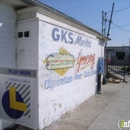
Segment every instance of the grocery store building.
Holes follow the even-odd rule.
[[[78,21],[46,5],[36,0],[1,0],[0,3],[0,90],[0,98],[1,102],[0,109],[0,118],[5,120],[1,121],[4,129],[12,123],[16,123],[35,129],[42,129],[58,119],[64,114],[72,110],[95,94],[97,90],[98,61],[99,57],[104,57],[104,43],[110,39],[104,36],[98,32],[90,28]]]

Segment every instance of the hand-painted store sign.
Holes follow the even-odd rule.
[[[41,82],[41,86],[45,88],[46,89],[52,89],[58,86],[65,84],[69,84],[76,80],[80,80],[81,79],[86,80],[84,79],[88,77],[96,74],[97,70],[96,66],[95,65],[97,62],[97,56],[99,55],[96,55],[98,50],[98,40],[88,37],[87,34],[84,35],[79,32],[74,32],[67,29],[56,26],[42,22],[41,23],[41,27],[43,23],[46,26],[43,30],[44,33],[40,33],[40,42],[42,47],[40,48],[41,52],[42,53],[40,54],[45,56],[42,59],[44,64],[43,68],[46,68],[46,75],[41,74],[44,76],[43,82]],[[44,46],[46,46],[48,50],[44,50],[44,54],[43,54],[43,50]],[[48,44],[46,44],[42,45],[43,41]],[[90,80],[92,79],[91,77]]]
[[[47,89],[52,89],[63,84],[66,84],[74,81],[75,80],[79,80],[83,78],[86,78],[95,74],[96,74],[96,70],[88,70],[90,71],[85,71],[82,73],[77,74],[77,72],[75,75],[71,76],[66,76],[56,80],[50,79],[45,80],[44,85],[46,90]]]
[[[79,52],[77,60],[75,59],[73,55],[68,52],[65,48],[61,47],[59,50],[59,53],[53,53],[48,56],[46,60],[43,61],[44,64],[45,62],[47,70],[53,70],[61,76],[63,76],[70,68],[74,67],[74,63],[77,61],[76,65],[77,71],[78,72],[71,76],[66,76],[61,78],[55,79],[51,78],[51,76],[47,79],[44,82],[45,89],[52,89],[57,86],[61,86],[60,85],[69,83],[75,80],[77,80],[91,76],[95,74],[96,72],[95,68],[94,67],[95,61],[95,57],[96,57],[95,53],[84,55],[82,54],[82,50]],[[89,70],[81,71],[80,73],[80,70],[84,70],[85,69],[90,66],[90,68]]]
[[[67,30],[61,29],[56,27],[52,29],[52,39],[56,42],[63,42],[76,45],[77,43],[79,46],[90,47],[91,47],[91,40],[84,36],[71,32]]]
[[[50,55],[49,55],[47,59],[46,68],[49,70],[61,69],[66,68],[72,68],[74,65],[74,57],[72,55],[68,54],[61,54],[55,53]]]
[[[82,56],[82,50],[81,50],[78,56],[77,65],[77,71],[78,73],[81,68],[81,70],[86,68],[86,67],[90,65],[91,67],[91,69],[93,69],[95,62],[95,54],[85,55],[87,56]]]
[[[46,68],[49,70],[53,70],[61,76],[63,76],[68,70],[74,66],[75,59],[73,55],[70,54],[67,50],[62,47],[59,49],[59,53],[53,53],[48,56],[48,57],[42,62],[46,64]]]

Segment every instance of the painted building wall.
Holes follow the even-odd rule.
[[[13,7],[0,1],[0,67],[16,67],[15,55],[16,53],[16,25],[17,15]],[[12,124],[12,123],[8,121],[2,120],[2,125],[3,129],[7,127]]]
[[[0,67],[15,67],[16,65],[15,59],[16,45],[16,25],[17,15],[13,7],[2,2],[0,2],[0,62],[1,60],[0,64]]]
[[[33,19],[25,21],[19,22],[17,24],[17,15],[14,8],[10,5],[0,2],[0,67],[15,68],[30,69],[37,70],[38,66],[38,21],[37,19]],[[2,120],[2,127],[3,129],[13,124],[11,122],[5,120]],[[23,36],[22,38],[18,38],[18,32],[23,32]],[[29,37],[24,37],[24,32],[27,32],[25,31],[29,31]]]
[[[111,57],[111,65],[123,65],[124,64],[122,60],[118,60],[116,56],[116,52],[125,52],[125,65],[129,65],[130,64],[130,60],[129,57],[130,59],[129,55],[130,51],[130,47],[128,46],[116,46],[118,47],[114,46],[116,47],[112,46],[114,47],[107,47],[107,50],[109,50],[108,53],[109,57]]]
[[[37,17],[41,20],[34,19],[19,21],[15,27],[16,23],[17,16],[14,10],[11,6],[6,5],[2,3],[3,4],[0,9],[0,19],[0,23],[4,22],[0,27],[1,30],[5,31],[5,33],[0,33],[0,37],[3,37],[0,43],[3,47],[0,51],[4,57],[0,57],[1,63],[0,67],[15,67],[25,69],[31,69],[38,70],[38,95],[39,99],[37,104],[39,108],[39,128],[41,129],[50,124],[57,119],[63,114],[73,109],[80,104],[95,94],[97,85],[97,63],[98,57],[103,56],[103,43],[98,39],[94,36],[76,28],[41,14],[37,12]],[[19,32],[23,32],[23,36],[20,38],[17,37]],[[29,37],[24,37],[24,33],[29,31]],[[1,11],[2,7],[5,12],[5,17],[1,17],[4,13],[4,11],[2,15]],[[11,35],[5,35],[7,33]],[[15,31],[17,27],[17,32]],[[3,18],[3,22],[1,19]]]
[[[36,19],[29,19],[31,20],[24,21],[20,21],[17,23],[17,36],[18,34],[19,33],[23,33],[23,36],[19,38],[18,39],[18,35],[17,38],[17,61],[16,59],[17,64],[17,68],[28,69],[32,69],[37,70],[38,68],[38,20]],[[25,35],[26,32],[29,32],[29,36],[27,38]]]
[[[98,57],[104,56],[104,52],[103,48],[104,48],[103,42],[98,39],[94,36],[61,22],[55,20],[43,15],[38,14],[39,19],[41,19],[39,22],[39,79],[39,125],[40,129],[51,124],[54,121],[61,117],[60,116],[73,109],[80,104],[92,96],[96,93],[97,83],[97,65]],[[50,24],[50,22],[53,23],[54,24]]]

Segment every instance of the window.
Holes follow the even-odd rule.
[[[23,32],[18,32],[18,38],[22,38],[23,36]]]
[[[24,37],[29,37],[29,31],[25,31],[24,33]]]
[[[26,32],[18,32],[18,38],[22,38],[25,37],[25,38],[29,37],[29,31],[24,31]]]

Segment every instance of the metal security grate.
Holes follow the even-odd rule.
[[[116,52],[111,50],[107,50],[107,62],[106,60],[107,64],[107,71],[117,76],[123,80],[124,82],[125,80],[125,79],[126,69],[125,71],[126,65],[125,61],[126,57],[125,59],[125,53],[123,52]]]

